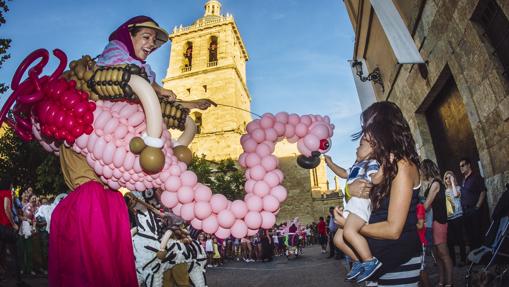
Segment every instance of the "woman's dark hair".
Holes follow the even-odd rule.
[[[401,160],[405,160],[412,163],[419,169],[420,163],[415,144],[409,125],[398,106],[392,102],[384,101],[382,102],[377,102],[368,107],[361,115],[361,131],[351,136],[354,140],[358,140],[364,135],[369,135],[369,142],[373,149],[373,157],[383,166],[384,172],[384,180],[379,184],[374,186],[370,196],[374,211],[379,208],[381,200],[390,195],[391,185],[393,180],[398,172],[397,163]],[[391,161],[391,155],[393,155],[393,161]]]
[[[440,172],[438,167],[432,160],[428,159],[424,159],[421,164],[421,169],[423,178],[426,179],[435,179],[441,181],[441,179]]]
[[[145,27],[138,26],[134,26],[136,27],[132,27],[128,29],[129,32],[132,37],[135,37],[138,32],[143,28]]]

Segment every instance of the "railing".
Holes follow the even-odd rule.
[[[217,61],[212,61],[207,63],[207,67],[214,67],[218,65],[218,61],[216,60]]]
[[[188,67],[184,67],[180,70],[183,72],[188,72],[192,70],[192,66],[186,66]]]
[[[202,18],[192,25],[184,27],[180,26],[181,27],[176,27],[176,25],[173,29],[173,33],[185,32],[188,31],[192,30],[196,28],[199,28],[218,23],[224,22],[233,21],[233,15],[228,14],[225,16],[221,16],[217,18],[210,19]]]

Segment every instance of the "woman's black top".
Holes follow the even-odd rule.
[[[417,220],[416,209],[420,187],[412,189],[412,195],[411,202],[405,223],[400,237],[396,240],[367,238],[372,254],[382,262],[383,264],[373,279],[391,271],[415,257],[419,256],[421,252],[421,246],[416,227]],[[389,195],[382,199],[379,209],[373,211],[370,217],[369,224],[386,221],[388,216]]]
[[[429,193],[431,187],[434,182],[438,183],[440,187],[439,191],[436,195],[432,203],[433,219],[433,221],[437,221],[439,223],[443,224],[447,223],[447,217],[446,198],[445,187],[443,183],[441,181],[437,180],[433,180],[429,187],[426,189],[425,193],[425,197],[427,197]]]

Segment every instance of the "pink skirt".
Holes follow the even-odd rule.
[[[432,225],[433,245],[437,245],[445,243],[447,243],[447,233],[448,225],[447,223],[443,224],[440,223],[436,221],[433,221]]]
[[[112,287],[133,287],[138,286],[135,268],[134,258],[127,207],[122,195],[118,192],[106,189],[99,182],[91,181],[81,185],[58,204],[53,212],[51,220],[49,250],[49,271],[48,278],[50,287],[83,287],[88,286],[101,287],[105,286]]]

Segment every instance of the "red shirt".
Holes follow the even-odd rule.
[[[319,223],[317,225],[317,229],[319,234],[322,235],[326,235],[326,225],[324,221],[319,221]]]
[[[10,200],[9,211],[10,212],[12,212],[12,195],[10,190],[0,190],[0,225],[11,227],[11,222],[10,222],[4,209],[4,203],[6,197]]]
[[[417,219],[420,220],[425,220],[425,213],[426,213],[424,205],[421,203],[419,203],[416,208]],[[423,223],[423,228],[417,230],[421,243],[426,246],[428,245],[427,241],[425,237],[426,229],[426,227]]]

